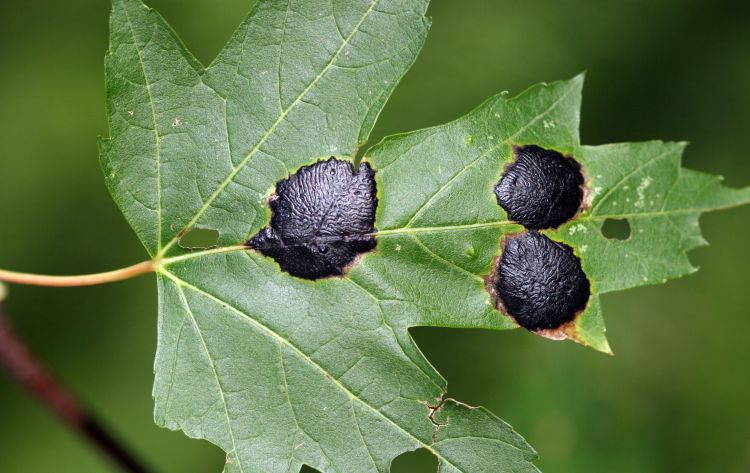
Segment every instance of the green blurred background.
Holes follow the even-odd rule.
[[[555,343],[525,333],[421,329],[414,332],[418,343],[451,384],[451,396],[490,408],[520,431],[542,454],[538,465],[546,472],[750,472],[750,248],[750,207],[704,216],[701,226],[712,246],[695,251],[690,258],[703,269],[697,274],[668,284],[603,297],[614,358],[567,343]],[[453,120],[499,90],[519,91],[536,82],[567,78],[587,69],[581,133],[586,144],[657,138],[692,141],[685,158],[686,166],[725,175],[730,186],[750,185],[750,153],[746,152],[750,117],[750,3],[735,1],[634,0],[613,2],[591,0],[434,0],[430,12],[434,22],[425,50],[384,111],[373,138]],[[102,64],[107,41],[107,0],[0,0],[0,268],[49,273],[85,273],[120,267],[143,260],[145,253],[106,192],[97,161],[96,136],[106,133]],[[158,472],[220,472],[224,455],[209,444],[155,427],[151,413],[152,362],[156,339],[156,296],[153,278],[146,277],[109,286],[77,289],[12,288],[7,307],[15,326],[52,369],[97,412],[100,418]],[[117,471],[0,373],[0,473],[80,473]],[[214,56],[250,7],[251,0],[151,0],[205,64]],[[434,460],[419,452],[398,458],[394,472],[434,472]]]

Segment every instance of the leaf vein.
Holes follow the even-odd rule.
[[[220,402],[222,403],[229,432],[232,443],[232,448],[235,455],[240,472],[245,473],[240,456],[237,451],[235,435],[233,425],[229,413],[228,407],[221,382],[217,373],[213,358],[209,350],[204,337],[191,308],[186,298],[181,284],[175,281],[177,288],[179,292],[181,301],[189,316],[204,349],[205,354],[218,388]]]
[[[225,301],[183,280],[171,273],[163,271],[163,274],[179,286],[187,288],[208,299],[227,308],[241,316],[242,318],[285,345],[296,353],[313,367],[329,378],[335,385],[351,399],[356,400],[393,426],[407,437],[421,445],[442,461],[454,467],[458,471],[462,471],[455,465],[450,462],[430,444],[423,441],[402,427],[392,419],[369,403],[355,395],[350,389],[341,382],[333,377],[319,364],[310,358],[299,348],[290,341],[277,333],[267,326]]]
[[[138,38],[135,32],[131,18],[126,5],[122,5],[128,24],[128,26],[134,41],[134,45],[145,81],[145,85],[148,95],[152,117],[156,148],[156,174],[157,186],[156,190],[157,206],[156,210],[157,216],[157,254],[160,253],[162,246],[162,194],[161,169],[161,138],[158,131],[158,125],[156,109],[149,79],[141,52],[141,47],[138,43]]]

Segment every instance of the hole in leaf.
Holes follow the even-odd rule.
[[[362,163],[356,173],[350,161],[332,158],[303,167],[290,177],[277,183],[275,196],[269,201],[272,214],[271,223],[248,241],[248,246],[275,260],[283,271],[297,277],[314,280],[326,277],[343,275],[362,253],[373,250],[376,246],[374,221],[377,202],[374,172],[367,163]]]
[[[423,448],[415,451],[405,453],[397,457],[393,462],[391,466],[391,473],[434,473],[437,469],[438,463],[436,457]]]
[[[504,247],[497,267],[488,282],[488,290],[492,294],[498,309],[510,316],[520,325],[528,330],[535,331],[558,328],[562,325],[575,319],[576,315],[585,308],[590,296],[590,283],[581,266],[580,260],[569,246],[552,240],[534,231],[529,231],[524,233],[506,237],[503,243]]]
[[[627,240],[631,234],[631,228],[627,219],[606,219],[603,224],[601,230],[603,236],[608,239],[623,240]]]
[[[180,246],[187,249],[205,249],[215,247],[217,246],[220,234],[217,230],[200,228],[193,228],[179,239],[179,244]]]
[[[571,157],[563,155],[556,151],[531,145],[514,147],[515,161],[508,165],[501,179],[494,188],[498,204],[507,212],[509,220],[517,222],[529,229],[555,228],[576,215],[582,203],[584,180],[579,163]]]
[[[303,465],[301,469],[300,468],[300,473],[320,473],[319,471],[307,465]]]

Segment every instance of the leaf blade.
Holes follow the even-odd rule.
[[[563,335],[607,352],[599,294],[645,283],[642,275],[675,277],[693,270],[684,252],[702,243],[696,222],[701,211],[750,202],[750,190],[726,191],[711,177],[679,168],[680,145],[646,143],[595,147],[580,146],[578,131],[582,78],[536,86],[516,97],[496,96],[453,123],[387,139],[365,154],[376,169],[380,203],[376,218],[378,250],[367,254],[342,278],[307,282],[282,273],[276,263],[239,245],[269,220],[265,205],[279,179],[326,156],[352,156],[366,139],[389,94],[416,57],[427,31],[426,0],[261,0],[213,64],[206,69],[193,58],[163,19],[136,0],[114,0],[107,70],[111,139],[102,141],[102,163],[111,194],[159,267],[159,344],[155,366],[155,418],[157,423],[215,443],[229,453],[226,472],[290,472],[306,464],[323,471],[388,471],[392,459],[406,451],[424,447],[438,457],[440,471],[474,473],[503,469],[533,473],[536,454],[508,425],[486,411],[447,398],[447,384],[422,354],[407,331],[415,325],[507,330],[517,325],[494,308],[487,281],[506,235],[521,231],[496,203],[492,189],[513,155],[513,145],[533,144],[571,154],[581,161],[592,191],[585,210],[572,221],[544,234],[570,245],[582,261],[595,289],[587,308]],[[643,222],[646,228],[669,232],[673,247],[644,247],[655,262],[644,270],[623,263],[628,274],[615,278],[606,265],[628,249],[601,240],[600,222],[617,215]],[[181,235],[194,226],[219,230],[221,248],[192,253],[177,248]],[[660,214],[647,214],[655,188],[665,192]],[[633,208],[614,205],[628,189],[640,205]]]

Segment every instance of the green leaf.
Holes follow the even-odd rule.
[[[571,154],[582,163],[589,190],[586,211],[547,236],[570,244],[580,257],[594,291],[587,308],[564,335],[607,352],[598,294],[674,277],[692,271],[684,252],[702,243],[696,221],[702,211],[750,202],[750,190],[733,191],[720,187],[716,179],[678,167],[682,145],[654,143],[583,147],[577,138],[582,78],[532,88],[513,99],[501,94],[451,124],[389,138],[365,154],[376,173],[378,191],[377,250],[365,255],[344,277],[308,281],[282,272],[276,262],[243,245],[270,220],[266,205],[277,183],[301,167],[331,156],[349,160],[365,142],[389,94],[416,57],[428,31],[427,0],[261,0],[210,67],[205,68],[189,53],[163,19],[136,0],[114,0],[106,72],[111,138],[101,141],[102,165],[114,199],[159,267],[159,338],[155,369],[155,417],[158,424],[213,442],[227,452],[227,472],[297,472],[304,463],[324,472],[387,472],[392,460],[403,452],[425,447],[438,458],[440,472],[533,472],[535,453],[509,426],[483,408],[472,408],[448,397],[446,383],[420,352],[407,331],[414,326],[469,327],[503,330],[517,325],[495,309],[485,287],[504,234],[521,231],[497,204],[492,189],[512,156],[512,145],[533,144]],[[179,245],[182,235],[197,228],[219,231],[219,248],[193,252]],[[634,233],[628,241],[606,240],[599,231],[607,217],[628,218]]]

